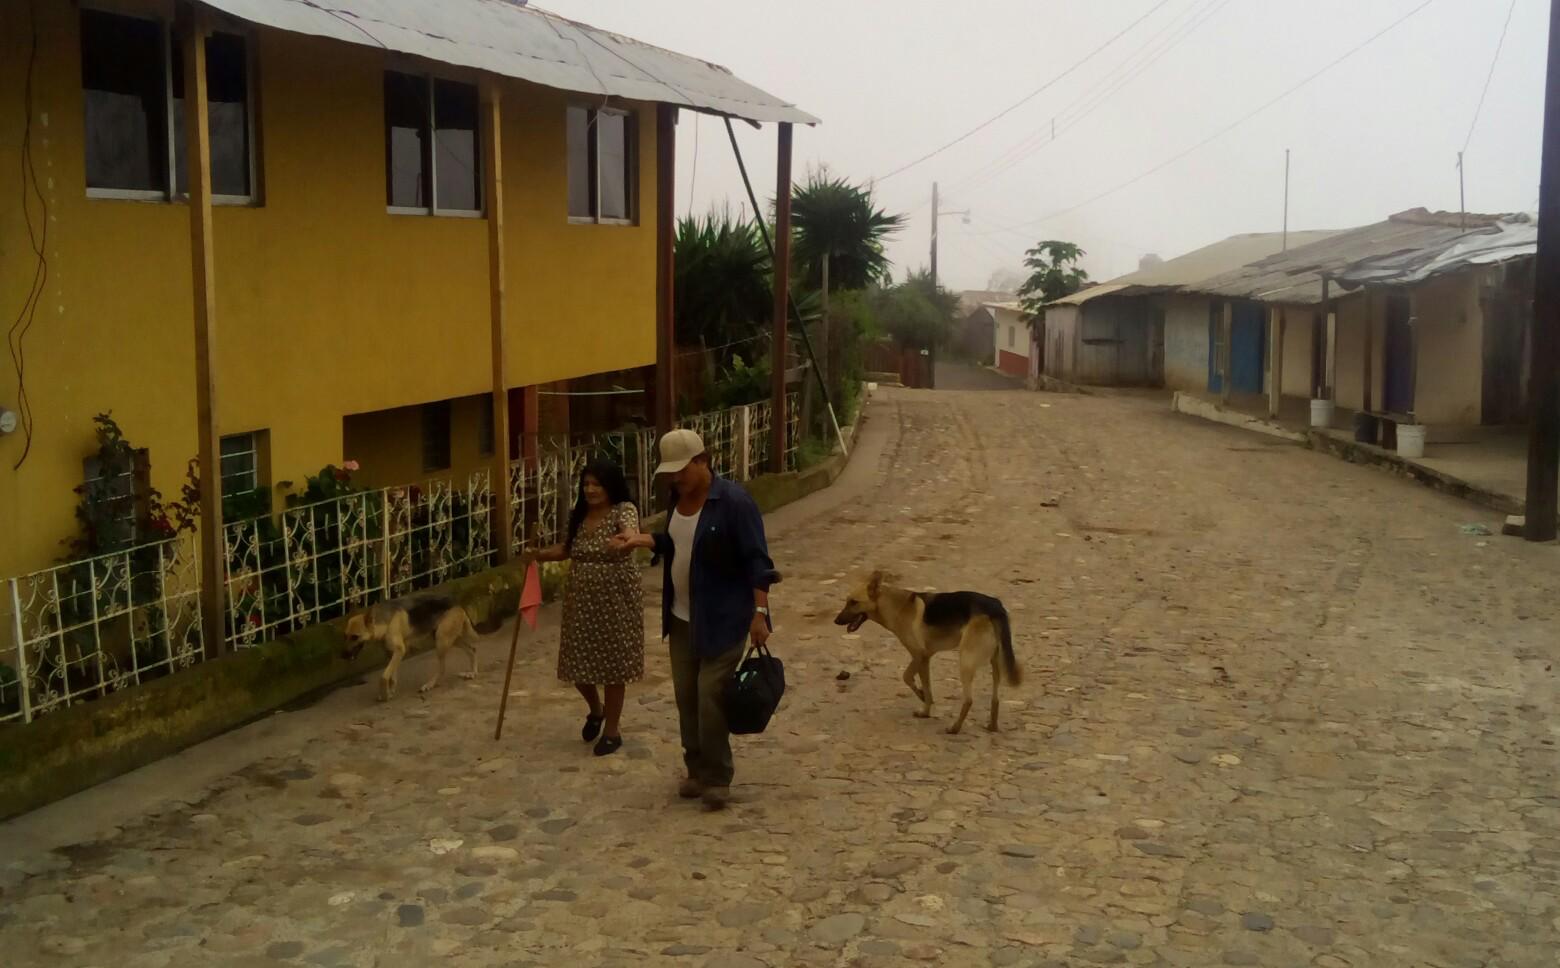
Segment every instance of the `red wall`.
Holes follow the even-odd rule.
[[[1001,372],[1018,377],[1025,377],[1029,375],[1029,363],[1026,357],[999,348],[997,355],[997,367]]]

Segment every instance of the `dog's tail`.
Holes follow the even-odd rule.
[[[1009,685],[1017,686],[1022,683],[1022,670],[1017,661],[1012,642],[1010,619],[1006,610],[999,605],[997,612],[992,618],[999,631],[1002,661],[1005,680]]]

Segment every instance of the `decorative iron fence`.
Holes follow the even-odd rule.
[[[342,615],[354,609],[483,570],[493,563],[491,486],[488,471],[472,473],[463,489],[446,480],[430,480],[423,484],[366,491],[287,509],[279,513],[225,524],[227,639],[230,648],[245,648]]]
[[[504,487],[496,496],[488,470],[477,471],[461,486],[450,479],[358,492],[224,525],[226,648],[244,649],[366,606],[490,568],[495,559],[494,500],[510,501],[514,530],[507,537],[512,555],[561,542],[582,471],[591,459],[605,456],[622,466],[636,501],[647,515],[656,509],[652,474],[658,461],[656,435],[648,429],[629,429],[584,437],[540,437],[531,456],[512,462]],[[200,618],[200,571],[194,538],[183,536],[59,565],[5,581],[0,604],[0,723],[27,722],[57,707],[83,702],[195,664],[205,653]],[[767,469],[773,417],[769,402],[687,417],[682,424],[701,433],[717,474],[739,481],[751,480]],[[797,416],[793,398],[789,409],[788,467],[795,468]]]
[[[203,655],[199,605],[199,564],[193,538],[183,535],[117,552],[66,563],[8,580],[0,610],[8,627],[7,645],[0,645],[0,722],[27,721],[56,708],[82,702],[194,665]]]

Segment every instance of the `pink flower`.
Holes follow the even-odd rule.
[[[360,466],[358,462],[354,460],[348,460],[341,465],[343,470],[350,472],[355,472],[359,470]]]

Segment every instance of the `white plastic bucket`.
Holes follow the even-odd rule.
[[[1397,452],[1400,457],[1409,458],[1423,458],[1426,436],[1426,425],[1412,424],[1399,424],[1396,429],[1397,437]]]
[[[1320,429],[1329,428],[1332,422],[1334,411],[1334,401],[1322,399],[1312,399],[1311,404],[1311,427]]]

